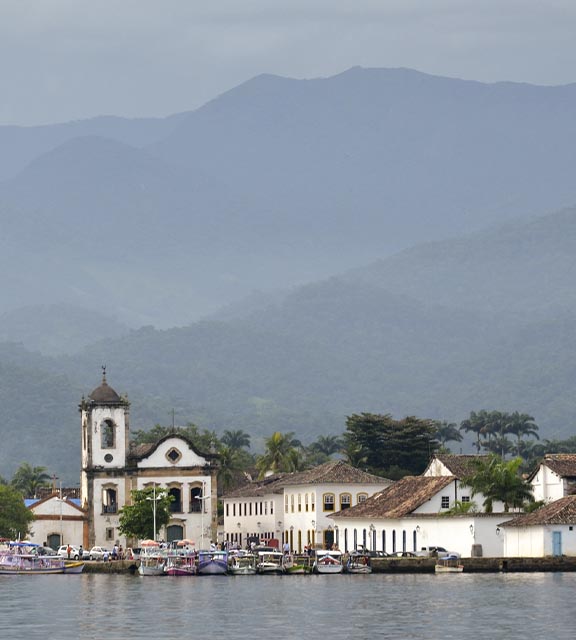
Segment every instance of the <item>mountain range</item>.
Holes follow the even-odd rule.
[[[346,414],[363,411],[419,416],[458,422],[481,408],[532,413],[545,437],[567,437],[573,430],[576,343],[573,329],[575,317],[576,187],[571,175],[575,152],[575,86],[539,87],[511,83],[487,84],[429,76],[414,71],[355,68],[332,78],[305,81],[262,75],[220,96],[196,111],[161,120],[129,121],[111,118],[31,130],[0,127],[0,142],[11,139],[20,149],[12,158],[1,143],[0,236],[0,391],[3,409],[0,473],[7,476],[22,459],[73,478],[79,463],[78,401],[99,383],[99,366],[106,363],[111,386],[130,395],[132,427],[146,428],[175,419],[214,430],[241,428],[252,434],[256,449],[273,430],[293,431],[306,442],[320,434],[344,432]]]

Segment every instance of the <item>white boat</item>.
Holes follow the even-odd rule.
[[[208,551],[198,551],[197,570],[197,575],[226,575],[228,568],[228,552],[225,550],[212,550]]]
[[[371,561],[370,554],[358,551],[352,551],[349,555],[346,565],[346,572],[356,574],[368,574],[372,572]]]
[[[256,557],[254,554],[245,552],[237,552],[229,555],[228,564],[228,572],[232,575],[255,575],[257,571],[256,568]]]
[[[197,570],[195,554],[170,554],[166,557],[166,561],[164,565],[164,572],[170,576],[189,576],[196,575]]]
[[[297,575],[311,573],[312,567],[312,562],[310,557],[305,554],[285,554],[283,560],[284,570],[286,574]]]
[[[315,555],[315,560],[313,568],[314,572],[320,574],[337,574],[343,572],[342,552],[338,550],[316,550]]]
[[[139,575],[144,576],[154,576],[165,575],[164,569],[166,562],[166,553],[161,550],[159,544],[148,540],[145,545],[142,546],[138,568]]]
[[[38,555],[36,551],[39,545],[28,542],[10,542],[6,550],[0,553],[0,575],[28,575],[51,574],[78,573],[83,569],[85,563],[79,562],[68,563],[64,558],[57,556]],[[67,565],[73,565],[67,569]]]
[[[463,573],[464,567],[460,562],[460,558],[455,555],[448,555],[437,559],[435,567],[435,573]]]
[[[256,568],[258,574],[267,574],[271,575],[284,573],[283,560],[283,554],[275,548],[268,547],[270,548],[262,548],[256,550],[257,557]]]

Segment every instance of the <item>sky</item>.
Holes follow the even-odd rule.
[[[106,115],[133,117],[164,116],[196,108],[223,92],[263,72],[298,78],[327,77],[358,65],[365,67],[407,67],[434,74],[488,82],[505,80],[550,85],[576,82],[576,2],[570,0],[287,0],[83,0],[0,0],[0,76],[2,83],[0,124],[36,125]]]

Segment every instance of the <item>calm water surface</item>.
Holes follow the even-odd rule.
[[[182,578],[89,574],[78,576],[0,576],[0,636],[1,640],[22,639],[93,639],[104,640],[163,638],[274,640],[297,638],[336,640],[348,638],[433,639],[473,639],[510,640],[552,637],[556,640],[571,640],[576,637],[576,574],[491,574],[429,575],[196,577]]]

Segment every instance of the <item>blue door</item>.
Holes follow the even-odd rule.
[[[553,556],[562,556],[562,533],[559,531],[552,531],[553,539],[552,538],[553,545]]]

